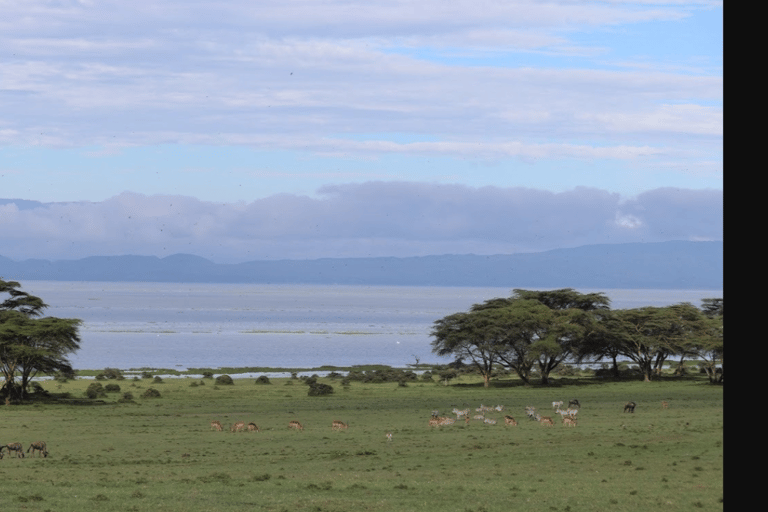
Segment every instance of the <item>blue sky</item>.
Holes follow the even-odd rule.
[[[0,250],[6,257],[60,259],[110,253],[156,254],[192,252],[221,262],[262,258],[512,252],[621,241],[701,240],[722,239],[723,41],[721,1],[393,1],[303,0],[126,2],[73,0],[12,2],[0,0],[4,14],[0,24],[0,200],[0,237],[15,242]],[[542,215],[587,222],[576,237],[553,221],[535,238],[499,225],[503,237],[485,229],[488,214],[454,199],[458,192],[489,205],[502,196],[510,214],[544,194],[551,212],[526,214],[527,223]],[[434,226],[446,210],[463,217],[437,237],[427,236],[413,225]],[[328,228],[313,236],[296,224],[324,212]],[[679,207],[688,213],[656,226],[646,215]],[[594,219],[585,213],[598,197],[606,201],[602,216]],[[189,207],[183,211],[157,210],[169,197]],[[135,209],[130,232],[121,233],[124,208]],[[374,211],[387,225],[350,222]],[[177,226],[172,237],[159,230],[164,221]],[[268,227],[267,218],[280,218],[281,231]],[[37,201],[35,209],[6,199]],[[372,211],[351,213],[353,205]],[[359,205],[358,194],[371,198]]]

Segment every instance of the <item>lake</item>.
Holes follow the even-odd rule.
[[[434,321],[452,313],[468,310],[471,305],[493,298],[511,296],[511,288],[304,285],[219,284],[187,284],[167,283],[24,281],[21,290],[42,298],[49,306],[45,315],[83,320],[81,349],[69,359],[76,369],[100,369],[111,367],[125,370],[146,367],[171,369],[233,367],[280,367],[311,368],[324,365],[341,366],[380,364],[401,367],[414,363],[446,363],[451,361],[432,354],[429,333]],[[698,306],[702,298],[723,296],[723,290],[602,290],[578,289],[581,293],[602,292],[611,298],[612,309],[667,305],[686,301]]]

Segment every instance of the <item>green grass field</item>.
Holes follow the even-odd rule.
[[[302,380],[272,379],[271,385],[256,385],[253,379],[236,379],[233,386],[214,386],[214,380],[180,379],[101,381],[120,384],[121,392],[109,394],[104,405],[37,403],[3,407],[2,443],[47,441],[49,457],[16,459],[6,454],[0,462],[0,501],[5,509],[36,511],[223,511],[240,510],[299,511],[423,511],[427,510],[480,511],[537,510],[542,511],[723,510],[723,389],[696,378],[647,383],[560,379],[551,387],[523,387],[516,379],[502,380],[485,389],[478,378],[461,377],[447,386],[435,383],[352,384],[345,390],[337,380],[318,379],[335,387],[334,395],[309,398]],[[505,409],[485,416],[501,420],[494,426],[475,420],[437,428],[427,426],[432,409],[449,416],[453,407],[474,409],[482,405],[503,405]],[[552,401],[578,398],[582,405],[576,428],[565,428],[551,406]],[[80,379],[64,383],[44,382],[46,390],[80,398],[92,380]],[[524,407],[533,406],[556,422],[547,428],[525,417]],[[262,432],[228,432],[228,426],[238,420],[257,423]],[[149,386],[161,392],[161,398],[145,399],[140,396]],[[347,431],[331,431],[331,422],[336,419],[349,423]],[[303,433],[287,429],[289,420],[299,420],[305,427]],[[635,414],[623,413],[623,405],[631,399],[637,403]],[[135,403],[116,403],[127,390],[135,396]],[[503,426],[505,413],[517,418],[518,427]],[[210,421],[220,420],[226,431],[211,431]],[[669,401],[669,409],[661,409],[661,400]],[[393,432],[391,443],[384,434]]]

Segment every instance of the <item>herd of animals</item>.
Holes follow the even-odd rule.
[[[21,443],[16,442],[14,443],[10,443],[0,446],[0,458],[1,460],[4,456],[3,450],[7,449],[9,456],[15,451],[17,458],[25,458],[25,453]],[[43,441],[32,442],[26,452],[29,453],[31,449],[31,456],[34,457],[37,451],[41,457],[47,457],[48,453],[46,443]]]
[[[567,409],[562,409],[564,401],[552,401],[552,406],[556,414],[560,414],[563,425],[567,427],[577,427],[577,415],[582,405],[577,398],[569,401]],[[466,424],[470,424],[470,408],[460,410],[454,407],[452,411],[456,418],[440,415],[439,411],[433,410],[428,423],[429,427],[437,427],[445,425],[451,425],[463,417]],[[500,412],[504,410],[504,405],[498,405],[494,407],[486,406],[481,404],[475,411],[480,414],[473,415],[471,419],[481,420],[486,424],[493,425],[497,423],[497,419],[485,418],[486,412],[495,411]],[[538,422],[543,426],[553,426],[554,422],[550,416],[542,416],[536,412],[535,407],[529,406],[524,409],[527,417]],[[249,431],[261,432],[260,428],[253,422],[247,424],[243,421],[238,421],[229,428],[230,432]],[[348,424],[338,420],[333,420],[331,427],[332,431],[348,430]],[[299,431],[303,431],[304,427],[299,421],[293,420],[288,423],[288,428]],[[633,413],[637,404],[633,400],[625,404],[623,412],[628,413]],[[510,415],[504,415],[504,425],[514,426],[518,425],[517,421]],[[225,429],[220,421],[214,419],[211,423],[211,430],[222,431]],[[385,435],[387,441],[392,441],[392,433],[388,431]],[[667,401],[661,401],[662,409],[667,409],[669,405]]]
[[[560,414],[564,427],[577,427],[577,415],[581,407],[579,400],[574,399],[569,401],[567,409],[563,410],[563,401],[551,402],[556,414]],[[428,425],[435,426],[451,425],[463,417],[467,425],[470,421],[470,410],[454,408],[452,412],[456,417],[441,416],[438,410],[433,410]],[[481,420],[486,424],[492,425],[496,424],[497,420],[485,417],[485,413],[491,411],[502,412],[505,406],[499,405],[493,407],[482,405],[475,410],[480,414],[473,415],[472,419]],[[0,446],[0,459],[4,458],[4,450],[8,450],[8,455],[15,453],[17,458],[24,458],[25,454],[22,443],[14,442]],[[537,421],[543,426],[553,426],[554,422],[550,416],[542,416],[536,412],[535,407],[529,406],[525,408],[526,415],[529,419]],[[33,458],[36,452],[43,458],[48,456],[47,446],[43,440],[31,443],[26,453],[30,452]],[[249,431],[261,432],[260,428],[253,422],[247,424],[243,421],[238,421],[230,427],[230,432]],[[330,426],[333,431],[348,430],[348,424],[335,419]],[[293,420],[288,423],[288,428],[299,431],[303,431],[304,427],[299,421]],[[628,413],[634,413],[636,404],[633,400],[625,404],[623,412]],[[514,426],[518,425],[517,421],[510,415],[504,415],[504,425]],[[222,431],[223,427],[220,421],[214,419],[211,423],[211,430]],[[385,436],[388,441],[392,441],[392,432],[386,432]],[[662,401],[661,405],[664,410],[670,406],[667,401]]]

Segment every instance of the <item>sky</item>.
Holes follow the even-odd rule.
[[[723,2],[698,0],[593,1],[380,0],[190,0],[180,1],[0,0],[0,255],[13,259],[74,259],[92,255],[192,253],[221,263],[264,259],[517,253],[593,244],[677,240],[722,240],[723,146]]]

